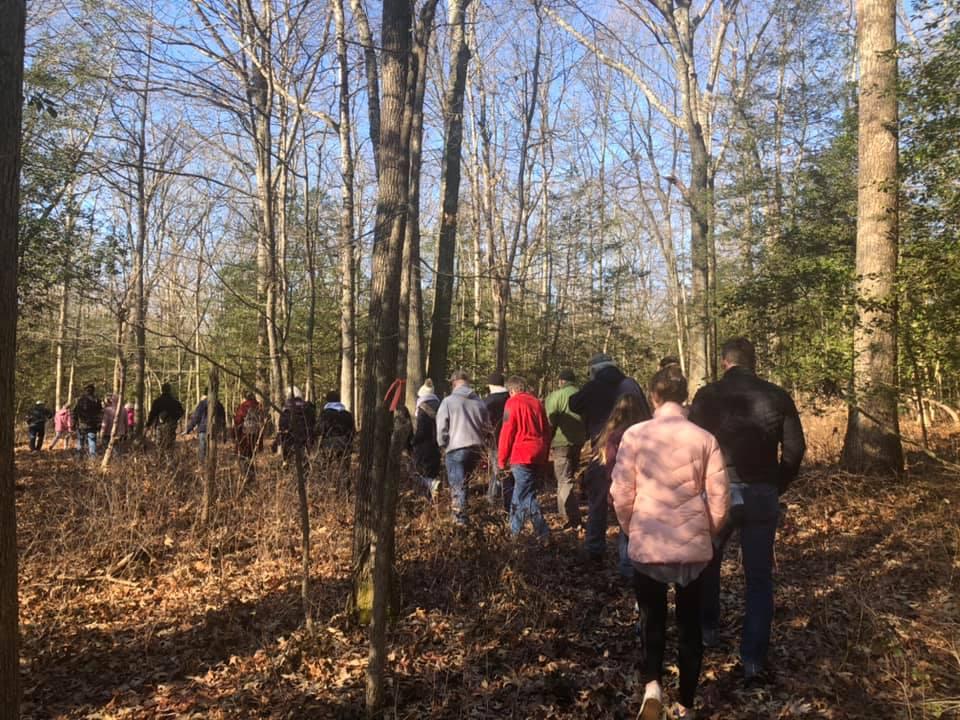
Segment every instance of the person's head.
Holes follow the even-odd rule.
[[[331,390],[326,393],[325,400],[326,403],[337,403],[341,402],[341,397],[339,391],[335,390]]]
[[[468,373],[464,370],[458,369],[451,374],[449,381],[453,389],[455,389],[459,387],[470,383],[470,378]]]
[[[592,356],[589,363],[588,368],[589,377],[593,379],[600,370],[609,367],[616,367],[616,363],[610,355],[604,352],[600,352]]]
[[[678,357],[674,356],[666,356],[659,361],[659,368],[662,369],[671,365],[675,365],[680,366],[680,361]]]
[[[661,368],[652,378],[650,382],[650,390],[653,403],[657,407],[667,402],[684,403],[688,396],[688,384],[678,364],[672,364]]]
[[[89,384],[84,388],[84,392],[89,395],[93,395],[95,392],[95,387],[93,384]]]
[[[526,382],[524,378],[520,376],[514,375],[506,380],[505,386],[511,397],[526,390]]]
[[[244,398],[247,401],[256,401],[256,395],[253,391],[249,391],[245,393]]]
[[[35,403],[36,406],[43,406],[43,401],[41,400],[37,400]]]
[[[721,349],[721,357],[724,370],[737,366],[753,371],[756,369],[756,354],[754,346],[746,337],[736,337],[727,340],[723,345]]]
[[[628,427],[642,421],[646,416],[646,409],[641,399],[633,394],[624,394],[617,401],[612,409],[605,428],[605,433]]]
[[[434,394],[434,388],[433,381],[429,378],[424,380],[422,385],[417,392],[417,397],[422,398]]]
[[[561,386],[574,383],[576,382],[576,378],[575,374],[573,370],[569,368],[565,368],[560,371],[558,375],[559,381]]]
[[[298,399],[302,399],[302,394],[300,390],[297,386],[288,386],[287,390],[287,394],[288,398]]]
[[[161,386],[161,393],[167,395],[171,394],[172,393],[172,389],[170,384],[168,383],[163,383]]]
[[[505,377],[503,372],[499,371],[495,371],[489,375],[487,380],[488,386],[505,387]]]

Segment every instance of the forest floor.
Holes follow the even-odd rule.
[[[191,446],[180,446],[178,466],[169,468],[152,455],[124,456],[103,476],[65,451],[17,454],[24,718],[361,718],[367,645],[365,632],[350,624],[344,610],[349,584],[352,504],[327,473],[310,483],[313,536],[311,591],[312,632],[302,626],[295,482],[270,458],[264,458],[254,489],[236,492],[236,469],[224,452],[220,496],[211,530],[201,530],[198,520],[200,491]],[[836,414],[804,418],[811,450],[802,477],[784,498],[789,508],[777,544],[777,606],[771,659],[775,674],[769,687],[744,689],[736,671],[742,577],[735,551],[725,561],[723,603],[727,623],[722,646],[705,654],[700,700],[706,718],[960,718],[960,668],[960,477],[911,452],[909,474],[902,480],[844,475],[830,464],[842,443],[843,417]],[[398,517],[400,611],[389,635],[389,718],[634,718],[638,710],[633,601],[614,570],[615,528],[610,527],[610,567],[598,572],[581,564],[578,535],[561,532],[555,512],[549,515],[555,541],[541,549],[528,534],[511,542],[503,513],[490,509],[480,497],[472,498],[470,525],[463,531],[449,523],[446,501],[433,507],[405,484]],[[938,449],[955,462],[958,435],[955,428],[938,436]],[[675,693],[676,667],[668,665],[667,693]],[[545,510],[556,506],[549,488],[540,495]]]

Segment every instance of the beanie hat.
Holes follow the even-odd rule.
[[[575,374],[572,369],[568,368],[563,368],[559,373],[558,377],[562,380],[569,382],[575,382],[576,378]]]
[[[503,373],[499,371],[495,371],[488,376],[488,385],[492,385],[503,386],[505,383],[505,377]]]
[[[434,394],[434,386],[432,380],[429,378],[427,378],[417,392],[417,397],[420,398],[424,397],[428,395]]]
[[[600,352],[592,356],[589,363],[589,374],[592,379],[599,370],[608,367],[616,367],[616,363],[610,355],[606,353]]]

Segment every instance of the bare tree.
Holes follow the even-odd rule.
[[[857,321],[854,332],[854,404],[850,409],[841,463],[852,471],[878,470],[899,473],[903,471],[903,455],[899,435],[897,384],[897,353],[895,291],[898,245],[898,133],[896,33],[896,0],[857,0],[857,31],[860,72],[858,137],[859,143],[858,209],[856,263],[858,302]]]
[[[0,719],[15,720],[19,717],[18,600],[14,444],[15,371],[17,342],[17,263],[10,260],[18,257],[18,228],[24,45],[26,6],[22,0],[1,0],[0,5],[0,254],[8,260],[0,264],[0,302],[5,309],[0,322]]]

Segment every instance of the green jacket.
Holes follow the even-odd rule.
[[[581,445],[586,441],[586,433],[583,421],[579,415],[569,409],[569,398],[579,390],[575,384],[567,384],[548,395],[545,402],[545,409],[554,432],[551,447],[563,447]]]

